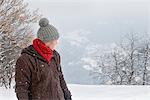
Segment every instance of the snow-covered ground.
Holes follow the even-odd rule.
[[[150,86],[123,86],[107,85],[99,85],[101,86],[93,85],[80,85],[74,84],[70,84],[68,85],[71,91],[73,96],[73,100],[150,100]],[[9,89],[7,90],[3,88],[0,88],[0,100],[17,100],[13,89]]]

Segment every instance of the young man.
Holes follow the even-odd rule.
[[[16,95],[18,99],[19,100],[72,100],[71,98],[71,94],[64,79],[60,63],[60,56],[58,52],[54,49],[57,44],[58,44],[59,34],[57,30],[54,26],[50,25],[48,20],[46,18],[42,18],[39,22],[40,28],[37,33],[37,38],[33,40],[33,44],[30,45],[22,50],[21,55],[17,60],[15,68],[15,83],[16,81],[15,89]]]

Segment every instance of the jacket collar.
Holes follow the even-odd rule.
[[[22,48],[21,54],[25,53],[34,57],[36,57],[41,60],[47,63],[48,63],[38,52],[34,49],[33,45],[29,45],[29,46],[23,49]],[[53,53],[52,58],[55,58],[55,53],[58,51],[54,50],[53,49]]]

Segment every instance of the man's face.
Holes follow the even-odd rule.
[[[54,49],[59,42],[58,38],[57,40],[53,40],[44,44],[48,45],[47,46],[53,50],[54,50]]]

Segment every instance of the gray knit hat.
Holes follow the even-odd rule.
[[[54,26],[50,25],[48,19],[44,18],[43,18],[41,19],[40,19],[39,23],[40,27],[37,33],[37,37],[44,42],[48,42],[52,40],[58,39],[59,38],[59,34],[57,30]]]

